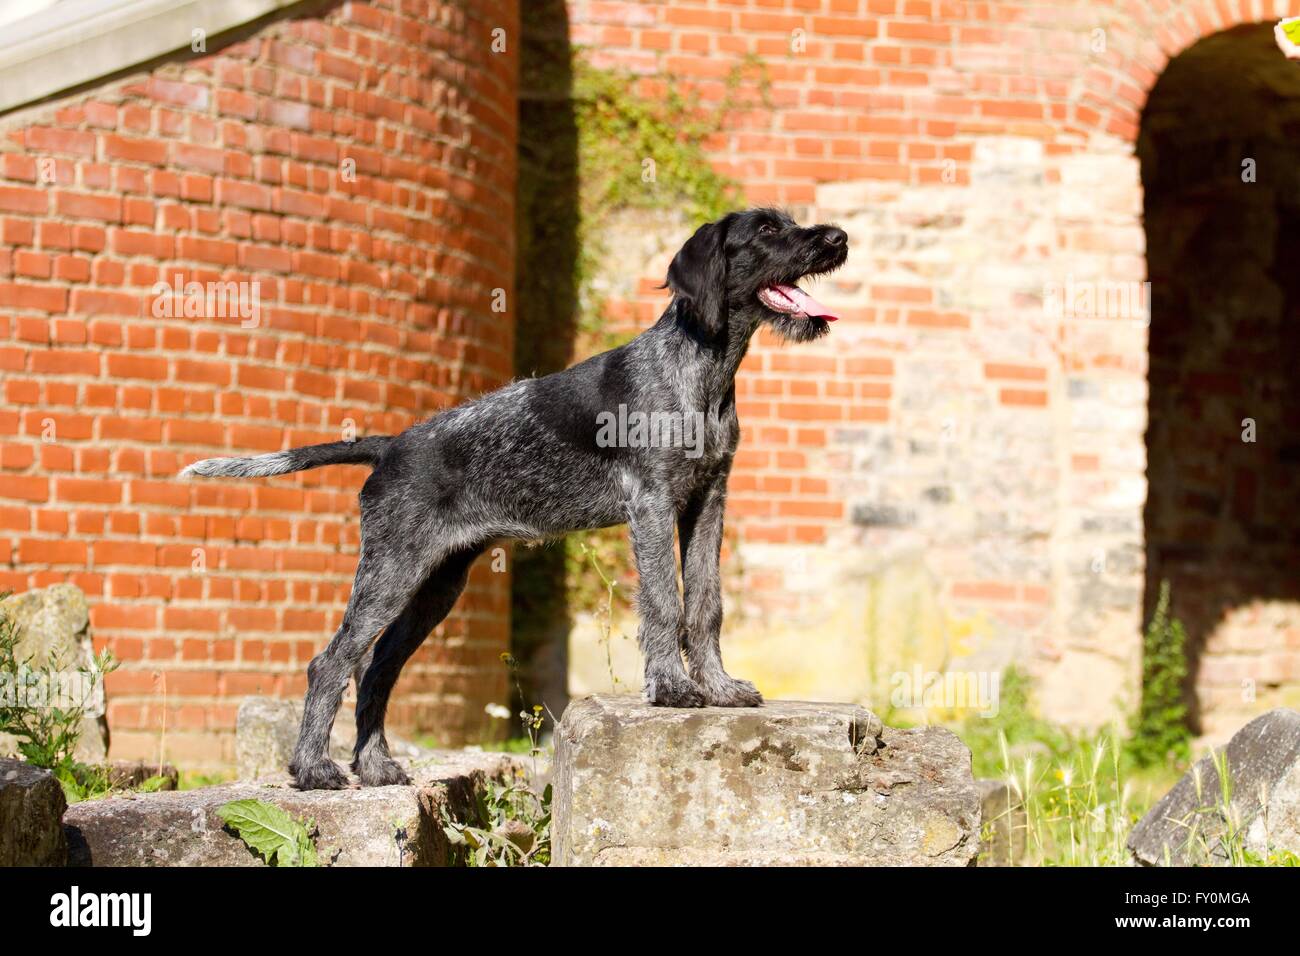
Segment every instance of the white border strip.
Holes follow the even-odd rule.
[[[178,50],[191,48],[194,30],[203,29],[207,38],[297,3],[301,0],[65,0],[0,29],[0,111],[7,111]]]

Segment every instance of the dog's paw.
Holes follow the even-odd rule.
[[[391,758],[376,755],[354,761],[352,769],[359,776],[361,784],[366,787],[397,785],[410,785],[411,779],[397,761]]]
[[[719,680],[710,682],[699,681],[709,705],[725,707],[756,707],[762,705],[763,697],[752,682],[725,676]]]
[[[296,787],[301,790],[339,790],[349,787],[348,775],[333,761],[326,757],[310,762],[292,762],[289,768]]]
[[[643,693],[647,702],[659,706],[688,708],[705,706],[707,702],[705,695],[696,683],[684,675],[658,674],[647,676]]]

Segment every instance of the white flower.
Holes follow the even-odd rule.
[[[506,719],[511,716],[511,712],[506,706],[496,703],[488,703],[484,709],[489,716],[496,719]]]

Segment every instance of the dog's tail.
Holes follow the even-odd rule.
[[[200,460],[183,469],[177,476],[184,479],[199,476],[261,477],[285,474],[335,464],[375,464],[392,441],[394,436],[372,436],[349,442],[343,441],[302,447],[279,452],[247,457],[219,457]]]

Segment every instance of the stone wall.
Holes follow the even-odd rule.
[[[492,308],[494,290],[512,291],[517,69],[512,46],[494,53],[492,30],[517,30],[517,4],[510,0],[379,3],[314,3],[208,40],[205,52],[178,54],[110,81],[0,118],[0,588],[19,590],[70,580],[88,595],[95,638],[126,663],[108,679],[113,756],[165,755],[189,766],[230,761],[236,707],[247,693],[299,696],[305,688],[305,667],[342,619],[357,555],[356,493],[364,470],[336,468],[270,480],[181,483],[174,476],[185,463],[219,453],[254,453],[355,435],[394,432],[440,408],[504,383],[512,373],[511,317]],[[394,701],[391,722],[453,742],[486,734],[485,704],[506,699],[499,653],[508,646],[508,577],[480,566],[457,609],[407,669]],[[229,281],[261,301],[256,318],[204,306],[198,315],[159,316],[154,284]]]
[[[722,101],[726,75],[742,58],[757,57],[770,81],[769,106],[734,115],[712,149],[715,164],[741,181],[749,202],[784,204],[805,221],[835,220],[850,232],[850,263],[817,291],[844,316],[822,344],[793,348],[759,340],[737,382],[744,437],[731,485],[728,661],[772,695],[860,699],[882,708],[911,666],[984,675],[1017,661],[1036,674],[1047,715],[1085,725],[1118,716],[1134,701],[1149,583],[1146,566],[1148,307],[1142,176],[1136,145],[1147,95],[1172,58],[1226,27],[1300,13],[1298,2],[1138,2],[1126,5],[929,2],[906,0],[628,3],[571,1],[571,34],[598,65],[640,73],[647,94],[666,81],[692,84],[708,103]],[[1195,673],[1207,709],[1228,707],[1221,694],[1247,676],[1293,697],[1300,689],[1294,595],[1274,592],[1258,607],[1259,586],[1214,592],[1266,636],[1249,639],[1268,653],[1213,657]],[[648,323],[665,305],[655,286],[685,232],[675,224],[660,231],[657,255],[611,313]],[[1179,448],[1207,450],[1240,440],[1232,416],[1180,416]],[[576,690],[610,689],[604,649],[584,630],[574,648]],[[1286,414],[1281,384],[1256,391],[1258,415],[1278,432]],[[635,682],[631,641],[614,639],[615,672]],[[1289,66],[1262,42],[1241,51],[1245,63]],[[1195,406],[1195,396],[1177,389],[1160,394],[1161,414]],[[1288,531],[1269,553],[1294,565],[1296,537]],[[1267,487],[1287,487],[1280,462],[1252,461],[1270,474]],[[1233,560],[1263,568],[1262,553],[1244,551]],[[1236,539],[1247,543],[1269,523],[1258,520]],[[1212,586],[1219,574],[1205,565],[1197,573]],[[1167,457],[1152,469],[1184,468]]]

